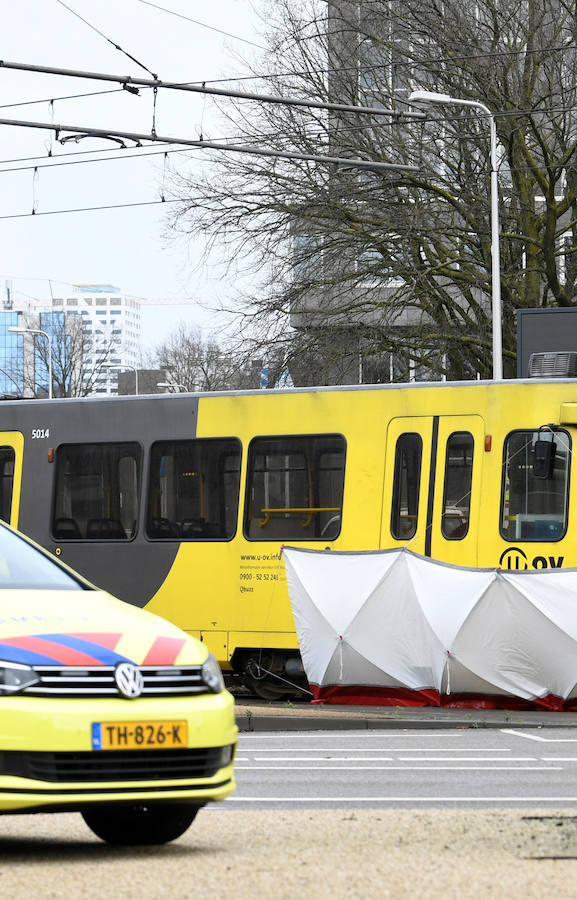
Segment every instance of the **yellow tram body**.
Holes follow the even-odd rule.
[[[273,695],[303,677],[281,554],[283,545],[358,551],[407,546],[419,553],[450,563],[481,567],[541,568],[577,566],[577,519],[572,498],[577,479],[573,449],[577,443],[577,380],[533,378],[500,382],[433,383],[11,402],[0,407],[0,515],[105,591],[163,616],[205,643],[226,670]]]
[[[297,647],[281,554],[282,543],[343,550],[365,550],[403,546],[446,562],[481,567],[538,568],[577,565],[577,517],[571,513],[568,486],[577,484],[573,448],[577,440],[577,384],[573,382],[530,381],[423,384],[200,396],[196,437],[237,437],[243,446],[237,529],[233,538],[227,542],[181,543],[169,575],[147,606],[204,641],[226,670],[239,652],[262,661],[263,670],[275,663],[264,651],[296,651]],[[246,451],[257,436],[342,434],[346,447],[340,530],[334,540],[295,540],[269,539],[267,513],[262,511],[262,536],[248,538],[243,527],[243,512],[247,503]],[[518,431],[551,440],[553,435],[567,453],[567,501],[545,522],[551,533],[525,532],[514,527],[526,514],[507,515],[504,476],[504,448],[509,435]],[[467,531],[459,539],[444,533],[444,504],[448,441],[455,435],[469,435],[472,448]],[[391,516],[395,487],[395,449],[402,435],[417,435],[422,444],[418,496],[412,517],[415,531],[408,537],[393,533]],[[285,508],[285,518],[307,517],[306,506]],[[547,508],[535,514],[537,523],[548,516]]]

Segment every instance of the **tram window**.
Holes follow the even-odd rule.
[[[147,536],[152,539],[186,540],[231,539],[236,531],[240,477],[241,445],[236,438],[157,442],[152,446],[146,530]]]
[[[79,540],[127,540],[135,537],[139,511],[141,448],[137,443],[63,445],[58,448],[56,463],[56,488],[52,527],[53,537],[58,540],[74,539]]]
[[[12,501],[15,459],[15,454],[12,447],[0,446],[0,519],[8,523],[10,522]]]
[[[344,483],[346,441],[341,435],[304,436],[265,437],[254,439],[249,448],[245,517],[245,536],[250,540],[334,540],[340,534]]]
[[[442,533],[445,538],[451,540],[458,540],[464,538],[468,532],[469,526],[474,441],[472,434],[465,432],[456,432],[451,434],[447,442],[446,453],[442,524]]]
[[[502,537],[509,541],[556,541],[563,537],[567,528],[569,473],[571,450],[571,439],[567,432],[559,430],[554,432],[538,431],[517,431],[510,434],[505,440],[500,522],[500,532]],[[535,447],[537,440],[550,441],[553,445],[551,476],[547,479],[534,475]]]
[[[398,540],[404,540],[413,537],[417,530],[422,451],[422,439],[420,435],[415,433],[404,433],[398,438],[396,447],[391,522],[391,535]]]

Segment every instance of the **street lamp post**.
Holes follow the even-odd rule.
[[[47,339],[48,345],[48,396],[51,400],[53,396],[52,379],[52,340],[50,335],[46,332],[40,329],[22,328],[15,326],[10,326],[8,329],[9,332],[20,334],[38,334],[43,336]]]
[[[103,363],[100,368],[115,369],[129,369],[135,372],[135,395],[139,394],[138,372],[138,368],[129,364],[123,363],[124,364]]]
[[[479,109],[488,119],[490,130],[491,203],[491,239],[492,283],[492,338],[493,360],[493,378],[498,381],[503,379],[502,343],[502,316],[499,237],[500,233],[499,220],[497,166],[497,138],[494,114],[481,102],[455,98],[445,94],[419,90],[411,93],[407,101],[411,103],[432,103],[444,105],[456,105]]]

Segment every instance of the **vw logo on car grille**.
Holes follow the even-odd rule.
[[[131,663],[126,663],[122,662],[116,667],[114,675],[115,680],[120,693],[125,697],[131,699],[137,698],[142,693],[144,684],[142,675],[138,667]]]

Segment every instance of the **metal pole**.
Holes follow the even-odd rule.
[[[497,138],[495,118],[492,112],[482,102],[455,98],[447,95],[426,91],[415,91],[408,98],[408,103],[434,103],[444,105],[458,105],[480,109],[488,119],[490,130],[490,206],[491,228],[491,274],[492,296],[492,342],[493,364],[493,379],[497,381],[503,380],[501,276],[500,271],[500,235],[498,193],[497,152]]]
[[[48,341],[49,354],[48,359],[48,364],[49,382],[48,389],[49,399],[53,399],[52,373],[52,340],[50,336],[45,332],[40,332],[45,335]]]
[[[492,266],[492,332],[493,354],[493,380],[503,380],[502,342],[502,312],[500,266],[500,250],[499,243],[500,235],[498,195],[497,154],[497,140],[495,120],[493,115],[484,107],[489,119],[491,146],[491,244]]]

